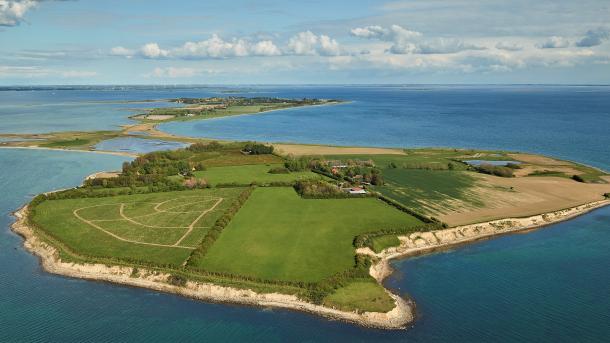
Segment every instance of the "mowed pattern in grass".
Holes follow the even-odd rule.
[[[47,200],[37,206],[33,220],[49,234],[59,240],[74,252],[86,256],[131,259],[154,262],[161,264],[181,264],[200,241],[207,231],[232,203],[243,188],[227,188],[189,191],[117,196],[105,198],[88,198],[53,200]]]
[[[352,243],[355,236],[361,233],[379,230],[405,227],[414,228],[423,225],[421,221],[374,198],[334,199],[303,199],[291,188],[257,188],[246,203],[236,215],[204,257],[200,259],[192,259],[191,263],[206,270],[252,276],[272,280],[317,281],[353,267],[355,252]]]
[[[229,166],[208,168],[207,170],[195,172],[196,177],[205,178],[209,183],[213,185],[221,183],[226,183],[249,184],[253,182],[260,184],[275,182],[289,182],[301,179],[319,179],[324,177],[310,171],[294,172],[283,174],[273,174],[268,172],[272,168],[282,167],[282,164],[257,164],[255,165]]]

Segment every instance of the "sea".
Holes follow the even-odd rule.
[[[0,148],[0,332],[0,342],[166,342],[170,341],[337,342],[604,342],[610,340],[610,208],[602,208],[575,219],[530,232],[499,237],[432,254],[392,262],[396,272],[385,282],[388,287],[416,301],[417,320],[406,330],[389,331],[369,329],[293,311],[201,302],[149,290],[63,277],[43,272],[37,259],[22,248],[22,239],[10,231],[11,213],[40,192],[80,185],[84,177],[99,170],[117,170],[128,157],[87,153]],[[0,133],[42,133],[55,131],[113,129],[130,122],[128,116],[154,106],[172,106],[167,100],[178,97],[233,96],[311,97],[346,100],[344,104],[277,111],[255,115],[161,125],[161,129],[171,133],[212,138],[367,146],[416,147],[432,146],[501,149],[544,153],[610,170],[610,87],[596,86],[485,85],[481,86],[429,85],[253,86],[192,86],[0,87]],[[160,141],[149,145],[134,139],[101,144],[110,149],[135,151],[168,147]]]

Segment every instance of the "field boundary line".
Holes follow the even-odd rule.
[[[176,244],[172,245],[154,243],[144,242],[126,239],[115,234],[101,227],[90,221],[85,219],[78,214],[78,211],[85,208],[74,209],[72,213],[76,218],[93,227],[111,236],[112,237],[121,241],[136,244],[163,247],[177,248],[193,250],[195,249],[192,247],[181,246]],[[125,204],[121,204],[122,206]]]
[[[219,197],[216,203],[210,208],[202,212],[189,226],[187,231],[175,244],[176,246],[180,244],[192,231],[199,220],[208,213],[214,210],[224,199],[221,197]]]

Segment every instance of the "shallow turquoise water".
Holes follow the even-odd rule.
[[[0,341],[131,341],[154,342],[179,341],[257,341],[265,342],[304,341],[351,342],[355,341],[460,342],[517,342],[530,341],[551,342],[564,341],[607,342],[610,331],[610,208],[601,209],[579,218],[530,233],[507,236],[461,247],[451,251],[395,262],[398,271],[388,281],[389,286],[414,298],[418,305],[419,318],[410,330],[389,332],[365,329],[296,312],[204,303],[146,290],[61,277],[41,272],[37,259],[21,249],[22,240],[7,229],[13,219],[9,214],[36,193],[79,184],[85,176],[98,170],[117,170],[126,158],[85,153],[0,149],[0,274]],[[552,120],[559,131],[545,133],[544,144],[527,146],[527,151],[551,147],[565,156],[609,168],[608,139],[605,113],[609,108],[595,95],[589,108],[580,100],[579,124],[569,120]],[[325,88],[298,87],[283,90],[287,95],[302,92],[323,93]],[[506,131],[498,140],[508,145],[514,132]],[[329,92],[350,94],[350,87],[339,87]],[[545,102],[546,106],[563,103],[550,96]],[[518,120],[535,123],[541,120],[524,116]],[[487,122],[483,121],[477,131],[485,135]],[[386,135],[397,134],[390,128],[385,128]],[[447,127],[461,120],[443,122]],[[387,92],[382,86],[377,92]],[[78,120],[88,120],[86,114]],[[340,121],[346,114],[335,117]]]

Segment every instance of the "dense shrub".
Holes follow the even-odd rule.
[[[295,172],[307,170],[312,168],[312,163],[315,163],[313,159],[309,157],[301,156],[303,157],[296,158],[289,156],[286,160],[284,164],[285,167],[289,170],[293,172]]]
[[[337,186],[328,182],[320,180],[301,180],[296,182],[294,187],[297,192],[303,197],[308,198],[345,198],[349,196],[346,192],[344,192]]]
[[[274,167],[276,168],[271,168],[268,172],[268,173],[273,174],[289,174],[290,172],[291,171],[287,168],[283,167]]]
[[[610,199],[610,193],[605,193],[604,196],[606,199]]]
[[[579,175],[574,175],[573,174],[572,179],[575,181],[584,183],[586,181]]]
[[[205,152],[218,151],[223,149],[223,145],[216,141],[213,141],[209,142],[198,142],[193,144],[186,149],[190,151],[193,152]]]
[[[263,144],[255,143],[247,143],[244,147],[243,151],[247,152],[250,154],[256,155],[265,154],[272,154],[275,148],[271,145],[268,146]]]
[[[481,173],[493,175],[503,177],[513,177],[513,169],[508,167],[502,166],[497,166],[489,164],[482,164],[479,166],[475,167],[476,170]]]
[[[172,274],[168,277],[167,282],[172,285],[182,287],[186,286],[187,280],[184,276],[173,274]]]
[[[520,169],[524,168],[519,164],[515,163],[512,163],[510,162],[506,164],[506,167],[512,169]]]

